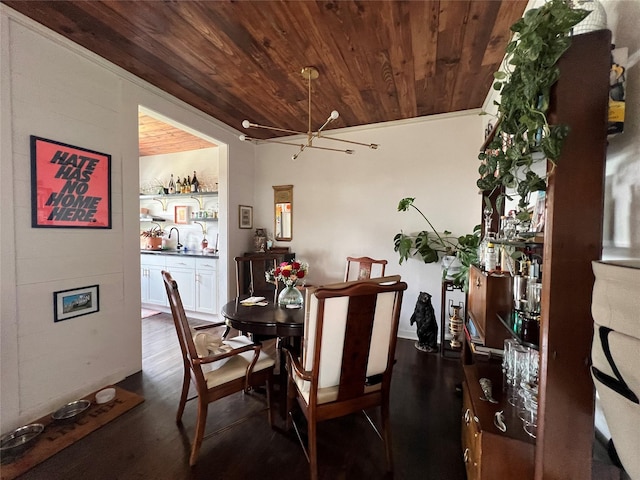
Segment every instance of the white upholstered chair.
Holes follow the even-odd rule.
[[[321,421],[346,415],[376,406],[381,408],[382,431],[389,471],[393,469],[389,412],[389,398],[399,318],[403,293],[407,286],[398,276],[393,276],[307,289],[306,310],[303,345],[299,355],[287,349],[288,381],[287,410],[289,414],[287,426],[296,400],[307,421],[308,445],[311,479],[317,479],[317,457],[316,424]],[[353,441],[367,441],[360,438]]]
[[[248,337],[240,336],[225,340],[210,333],[190,328],[181,300],[177,284],[168,272],[164,271],[162,273],[182,354],[184,373],[182,389],[176,420],[180,424],[192,380],[195,386],[198,404],[196,428],[190,456],[190,465],[195,465],[203,438],[206,423],[208,404],[214,401],[240,391],[246,392],[252,387],[267,385],[267,408],[269,424],[273,426],[271,410],[271,392],[273,373],[275,362],[273,358],[261,351],[261,345],[253,343]]]
[[[599,399],[616,453],[626,472],[634,479],[640,479],[640,368],[640,261],[630,261],[593,262],[595,281],[592,300],[592,314],[594,321],[594,334],[592,348],[592,375]]]

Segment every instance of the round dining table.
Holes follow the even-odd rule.
[[[236,298],[223,306],[221,312],[225,319],[226,325],[242,332],[251,333],[255,335],[283,337],[303,337],[305,308],[290,308],[280,307],[273,298],[266,298],[267,305],[244,305],[240,302],[249,297],[246,295]]]

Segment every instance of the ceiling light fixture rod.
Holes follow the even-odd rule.
[[[376,149],[380,146],[377,144],[371,144],[348,140],[331,137],[323,136],[319,136],[319,138],[336,141],[350,143],[359,145],[367,147],[372,149]]]
[[[307,148],[321,149],[324,150],[340,152],[350,154],[356,153],[354,151],[349,149],[345,150],[326,147],[322,147],[314,145],[308,145],[296,143],[282,141],[271,139],[258,139],[244,135],[240,135],[240,140],[245,141],[249,141],[257,144],[260,143],[274,143],[299,147],[301,151]]]
[[[243,128],[251,128],[249,127],[259,128],[278,131],[295,134],[302,135],[306,135],[306,133],[304,132],[297,131],[281,128],[276,127],[268,126],[252,123],[247,120],[244,120],[242,124]]]
[[[301,144],[268,139],[263,140],[254,138],[244,135],[240,135],[240,140],[253,142],[257,144],[264,143],[277,143],[287,145],[297,146],[300,150],[292,156],[293,161],[307,148],[311,148],[339,152],[347,154],[353,154],[355,150],[347,149],[338,149],[313,145],[314,140],[319,139],[324,139],[364,146],[372,149],[376,149],[380,146],[377,144],[369,144],[330,137],[321,136],[324,128],[339,117],[338,111],[333,110],[323,125],[315,132],[312,131],[311,98],[311,82],[319,77],[319,73],[317,69],[313,67],[304,67],[301,72],[301,76],[307,81],[308,91],[308,131],[305,133],[288,129],[257,124],[244,120],[241,125],[247,129],[252,127],[294,134],[307,136],[307,144]]]

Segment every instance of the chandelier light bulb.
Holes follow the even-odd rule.
[[[339,116],[339,115],[338,111],[334,110],[333,110],[330,115],[331,120],[336,120]]]
[[[239,139],[242,141],[246,141],[246,135],[242,134],[243,135],[239,135]]]
[[[244,120],[242,123],[243,128],[250,128],[251,125],[249,121],[248,120]]]

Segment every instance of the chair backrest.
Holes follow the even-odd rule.
[[[168,299],[171,309],[180,347],[185,365],[194,373],[198,389],[202,387],[206,388],[206,382],[201,368],[199,364],[193,362],[193,359],[198,358],[196,347],[193,338],[193,333],[189,325],[180,296],[177,283],[172,277],[169,272],[161,271],[167,293]]]
[[[276,268],[280,257],[276,255],[266,255],[262,254],[259,256],[239,256],[234,258],[236,265],[237,295],[257,295],[272,294],[277,289],[277,285],[272,283],[268,283],[265,277],[265,273]]]
[[[385,268],[387,264],[387,260],[378,260],[368,257],[347,257],[346,262],[346,267],[344,281],[367,279],[372,277],[383,277],[385,273]]]
[[[317,395],[317,389],[333,387],[338,389],[337,400],[344,400],[362,395],[367,385],[383,382],[383,387],[389,388],[394,360],[397,332],[403,293],[407,286],[398,276],[393,276],[353,282],[349,282],[309,289],[307,295],[307,307],[302,357],[303,369],[312,372],[311,396]]]

